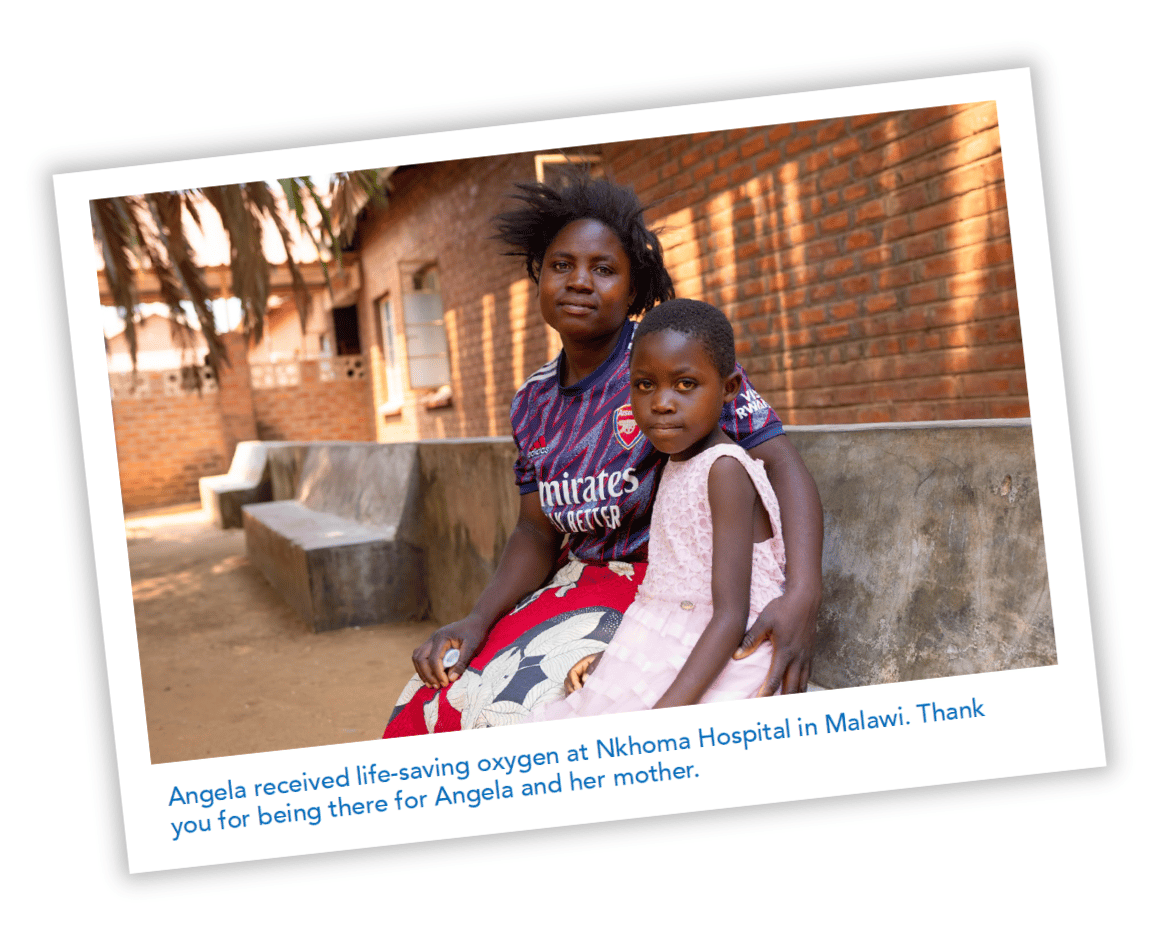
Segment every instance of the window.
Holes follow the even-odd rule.
[[[435,389],[448,384],[451,378],[438,272],[435,264],[426,264],[404,278],[407,291],[403,295],[403,304],[410,387]]]
[[[565,182],[565,172],[573,173],[585,170],[594,178],[604,177],[600,155],[589,153],[551,153],[549,154],[536,154],[535,159],[537,181],[557,188]]]
[[[387,398],[390,404],[400,404],[403,398],[401,374],[397,363],[395,326],[393,309],[390,297],[386,295],[376,301],[382,338],[385,369]]]

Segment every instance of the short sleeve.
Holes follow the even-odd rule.
[[[510,412],[510,418],[513,430],[513,438],[518,450],[518,456],[513,465],[514,479],[521,494],[531,493],[539,489],[535,463],[528,457],[532,448],[533,432],[537,428],[532,417],[532,408],[527,398],[528,394],[524,388],[515,395]]]
[[[720,421],[721,427],[744,449],[748,451],[768,440],[784,433],[781,421],[773,409],[752,386],[744,369],[737,365],[742,381],[737,398],[724,406]]]

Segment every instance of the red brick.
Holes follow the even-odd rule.
[[[882,236],[883,240],[889,241],[902,238],[911,233],[912,227],[911,222],[905,217],[898,217],[889,219],[883,226],[882,231]]]
[[[888,289],[907,285],[912,282],[912,273],[908,267],[895,267],[880,271],[878,275],[878,287],[881,289]]]
[[[816,333],[819,341],[830,341],[837,340],[849,337],[850,333],[850,326],[844,323],[821,326],[816,329]]]
[[[897,298],[895,293],[891,292],[877,293],[866,298],[864,302],[866,311],[872,314],[880,312],[888,311],[897,307]]]
[[[790,141],[784,145],[784,150],[787,155],[793,155],[806,149],[810,148],[813,144],[812,138],[808,134],[804,134]]]
[[[871,231],[855,231],[846,236],[846,250],[856,250],[865,247],[873,246],[876,242],[876,237]]]
[[[821,150],[806,157],[804,164],[806,173],[817,172],[830,164],[830,153],[826,150]]]
[[[819,181],[819,185],[822,190],[837,188],[845,184],[851,177],[851,172],[849,166],[844,165],[836,166],[821,174]]]
[[[906,292],[906,301],[910,304],[920,304],[934,301],[941,298],[941,290],[937,282],[933,283],[916,284],[909,287]]]
[[[860,152],[862,147],[860,139],[855,136],[838,142],[830,147],[830,153],[834,160],[841,160],[856,153]]]
[[[926,205],[929,200],[925,187],[920,185],[915,185],[897,192],[886,197],[885,202],[887,214],[893,215],[915,210]]]
[[[794,126],[791,124],[780,124],[768,127],[768,142],[771,144],[782,140],[790,136],[794,133]]]
[[[820,227],[823,233],[842,230],[849,226],[849,217],[847,212],[843,211],[826,217],[820,221]]]

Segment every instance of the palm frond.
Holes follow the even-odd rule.
[[[172,276],[178,283],[181,292],[191,303],[207,347],[206,361],[215,373],[219,375],[221,366],[228,363],[227,350],[219,336],[212,307],[212,296],[202,271],[193,261],[191,248],[187,240],[183,216],[183,211],[190,200],[185,192],[162,192],[145,196],[158,231],[158,236],[165,249]],[[174,320],[187,329],[179,336],[191,340],[191,333],[181,304],[179,313],[173,308]],[[196,386],[200,387],[199,371],[196,371]],[[199,227],[199,216],[193,216]]]
[[[371,201],[382,207],[387,206],[387,197],[391,188],[390,179],[393,169],[370,169],[336,173],[333,178],[332,191],[332,213],[342,248],[351,245],[360,213]]]
[[[91,200],[90,205],[94,234],[101,248],[105,266],[105,275],[115,303],[125,324],[125,333],[134,373],[136,368],[137,346],[136,326],[139,316],[134,285],[136,272],[134,266],[135,252],[132,245],[133,235],[132,227],[128,219],[129,209],[124,198],[117,197]]]
[[[286,265],[289,271],[301,326],[302,334],[306,332],[308,319],[312,305],[312,299],[302,272],[292,253],[292,239],[282,217],[273,189],[265,183],[252,183],[248,189],[254,203],[271,218],[282,241],[286,257]]]
[[[264,254],[259,211],[247,190],[248,186],[265,185],[259,182],[204,187],[201,191],[219,215],[230,241],[231,292],[241,300],[243,331],[257,342],[262,338],[269,293],[270,271]]]

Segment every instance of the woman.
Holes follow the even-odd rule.
[[[560,334],[563,352],[531,376],[515,397],[510,414],[519,455],[513,471],[521,493],[519,517],[492,580],[467,616],[438,630],[412,654],[417,673],[399,700],[384,737],[516,723],[538,704],[560,697],[569,668],[607,643],[644,574],[650,516],[657,479],[665,460],[641,434],[629,409],[628,355],[636,316],[674,295],[658,238],[643,224],[643,209],[631,189],[581,176],[559,190],[541,184],[519,185],[521,206],[494,219],[510,254],[524,258],[545,322]],[[808,680],[821,583],[822,511],[815,484],[771,409],[754,390],[742,370],[742,386],[736,401],[725,406],[719,425],[763,464],[780,501],[786,556],[785,592],[764,609],[735,656],[746,657],[765,639],[773,641],[774,655],[763,693],[804,691]]]

